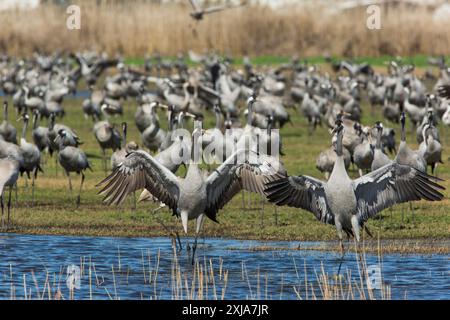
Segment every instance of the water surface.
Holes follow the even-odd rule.
[[[34,299],[38,290],[42,296],[46,280],[51,283],[51,295],[54,296],[54,289],[59,287],[65,299],[69,297],[69,290],[66,283],[68,266],[73,265],[79,267],[83,258],[84,266],[79,289],[74,289],[74,298],[79,299],[105,299],[115,298],[124,299],[169,299],[181,296],[173,293],[173,258],[170,238],[160,238],[81,237],[9,234],[0,234],[0,299],[8,299],[12,296],[22,300],[25,295],[24,286]],[[208,291],[204,296],[212,299],[221,296],[223,289],[225,299],[297,299],[296,289],[302,297],[306,298],[305,284],[315,287],[318,299],[321,293],[316,280],[323,270],[330,275],[336,274],[339,263],[339,252],[308,250],[308,247],[326,246],[330,244],[317,242],[258,241],[246,240],[220,239],[200,239],[196,256],[203,269],[212,263],[216,290],[209,278]],[[383,282],[391,287],[391,299],[450,299],[450,255],[387,254],[382,256],[382,262],[376,255],[366,254],[367,265],[374,267],[380,266]],[[342,268],[341,275],[351,273],[353,280],[359,281],[356,254],[347,253]],[[180,269],[187,274],[192,274],[192,266],[186,250],[182,250],[178,258]],[[274,247],[274,250],[254,251],[254,247]],[[228,271],[228,281],[224,289],[224,271]],[[300,246],[306,250],[280,250]],[[91,285],[89,285],[89,269],[91,269]],[[188,238],[182,240],[184,248]]]

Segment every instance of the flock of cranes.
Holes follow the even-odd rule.
[[[450,69],[443,63],[439,66],[440,74],[432,91],[427,90],[425,81],[415,74],[414,67],[397,61],[389,63],[387,74],[377,73],[367,64],[357,64],[347,61],[330,62],[333,75],[294,58],[291,63],[261,71],[244,58],[243,69],[233,67],[231,58],[212,55],[194,55],[199,65],[189,68],[181,57],[172,62],[163,61],[159,55],[146,59],[143,69],[126,65],[120,58],[112,59],[94,52],[82,52],[65,56],[58,52],[49,56],[38,54],[28,60],[4,56],[0,57],[0,87],[6,96],[10,96],[17,115],[23,124],[19,141],[16,127],[8,118],[8,102],[4,103],[3,121],[0,125],[0,187],[3,227],[9,224],[12,191],[22,173],[32,178],[33,196],[35,180],[43,167],[43,154],[53,155],[67,176],[72,190],[71,173],[82,174],[76,205],[80,205],[85,172],[91,165],[81,147],[83,142],[74,129],[62,123],[66,114],[63,101],[68,96],[77,92],[80,82],[88,88],[88,96],[80,105],[87,120],[92,122],[92,136],[82,139],[95,139],[102,152],[103,168],[106,178],[98,184],[105,203],[119,205],[131,193],[144,189],[138,200],[158,201],[161,207],[167,206],[181,220],[184,232],[188,232],[188,220],[196,220],[194,253],[205,216],[216,222],[218,212],[241,190],[258,193],[277,205],[285,205],[304,209],[313,213],[320,222],[335,225],[342,249],[344,233],[359,240],[362,229],[370,233],[363,223],[384,209],[398,203],[420,200],[438,201],[443,199],[441,180],[435,176],[438,164],[442,163],[442,148],[437,122],[449,125]],[[319,125],[330,128],[330,146],[318,155],[316,166],[326,176],[326,182],[307,176],[289,176],[283,165],[282,135],[278,129],[292,122],[290,115],[293,111],[303,114],[309,125],[308,132],[313,140]],[[374,112],[379,107],[386,120],[366,125],[361,123],[361,102],[367,98]],[[123,115],[124,100],[135,100],[135,124],[114,121]],[[409,118],[420,147],[416,150],[411,149],[406,142],[406,124]],[[215,115],[215,126],[204,130],[202,121],[208,113]],[[395,131],[387,124],[401,122],[401,141],[397,148]],[[141,142],[127,141],[127,133],[130,129],[140,133]],[[4,188],[9,188],[6,223],[4,216]],[[347,172],[351,167],[358,170],[360,178],[352,179]],[[32,140],[26,140],[31,115],[32,119]],[[182,165],[187,168],[185,176],[177,176],[177,170]],[[209,172],[198,167],[201,161],[207,161]],[[192,133],[187,130],[190,119],[194,122]],[[167,114],[163,125],[159,117],[160,112]],[[246,121],[241,125],[241,115],[245,115]],[[46,118],[48,126],[39,126]],[[110,160],[106,157],[109,149],[112,153]],[[427,174],[427,167],[431,168],[431,175]],[[392,160],[388,153],[396,154]],[[215,170],[211,164],[219,164]]]

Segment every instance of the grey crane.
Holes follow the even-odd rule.
[[[38,122],[39,120],[40,114],[38,110],[34,110],[33,113],[33,127],[32,136],[34,144],[39,148],[39,151],[43,152],[44,150],[49,148],[50,146],[49,138],[48,136],[49,128],[47,127],[38,126]]]
[[[202,226],[203,220],[205,215],[213,221],[217,221],[216,216],[218,211],[242,188],[262,194],[265,177],[277,177],[279,167],[274,160],[264,156],[257,157],[245,157],[250,154],[245,150],[237,152],[209,175],[198,167],[201,130],[196,126],[192,134],[191,157],[185,178],[178,177],[147,153],[143,151],[136,151],[129,154],[124,162],[97,186],[103,186],[99,193],[105,196],[104,201],[108,204],[120,204],[129,193],[145,187],[159,200],[166,204],[172,211],[174,215],[181,217],[184,232],[187,233],[188,220],[196,219],[196,232],[192,258],[193,263],[197,242],[197,238]],[[248,162],[242,162],[246,158]]]
[[[113,170],[125,159],[126,155],[132,151],[138,150],[138,146],[134,141],[130,141],[129,143],[126,142],[127,132],[127,123],[123,121],[122,126],[122,135],[123,133],[120,149],[115,151],[112,155],[111,158],[111,169]]]
[[[92,84],[89,88],[90,92],[91,92],[90,97],[84,100],[82,105],[83,111],[86,117],[91,116],[101,117],[101,105],[105,97],[103,90],[95,90],[94,86]]]
[[[102,120],[104,121],[99,121],[95,123],[93,129],[94,135],[102,150],[103,167],[106,175],[107,170],[106,155],[106,150],[112,148],[113,152],[121,148],[121,138],[120,134],[114,126],[110,124],[108,120]]]
[[[400,105],[396,102],[394,102],[390,100],[386,97],[384,100],[382,111],[383,117],[389,121],[396,123],[398,123],[400,115]]]
[[[447,100],[447,102],[450,98],[450,84],[446,84],[438,87],[438,92],[439,96]],[[450,126],[450,104],[448,104],[447,109],[443,115],[442,114],[442,119],[443,123],[447,126]]]
[[[434,126],[432,121],[432,113],[428,119],[428,123],[424,127],[422,132],[423,136],[423,140],[419,147],[419,151],[422,155],[425,160],[427,165],[431,166],[431,171],[433,176],[438,163],[442,163],[442,147],[440,142],[435,137],[433,133]]]
[[[155,121],[158,121],[157,116],[158,115],[153,112],[152,108],[157,105],[157,102],[153,101],[154,102],[146,103],[142,104],[137,107],[134,118],[135,119],[135,123],[138,129],[141,133],[147,128]]]
[[[178,123],[176,115],[173,106],[169,105],[167,108],[167,115],[168,129],[164,140],[160,146],[160,150],[164,150],[170,147],[173,143],[173,136],[172,138],[173,133],[177,128]]]
[[[420,124],[427,112],[427,108],[419,106],[414,104],[409,101],[410,91],[408,88],[404,88],[408,94],[408,99],[405,100],[404,104],[404,108],[405,110],[408,114],[412,123],[413,123],[414,128],[419,124]]]
[[[376,142],[373,154],[373,160],[371,166],[371,171],[374,171],[392,162],[387,155],[383,152],[382,147],[382,142],[383,126],[381,122],[377,121],[375,127],[377,131]]]
[[[361,125],[358,124],[356,129],[360,137],[360,142],[354,149],[353,155],[353,159],[355,164],[358,168],[359,174],[361,177],[363,174],[363,170],[370,170],[373,159],[373,149],[371,144],[370,137],[367,132],[362,129]]]
[[[27,109],[32,110],[37,109],[42,114],[48,116],[45,106],[45,102],[43,98],[43,93],[39,92],[39,96],[30,96],[30,90],[27,86],[23,86],[23,91],[25,92],[24,97],[24,102],[25,106]]]
[[[338,156],[329,180],[324,182],[308,176],[288,176],[266,183],[265,191],[269,201],[279,206],[285,205],[304,209],[313,213],[319,221],[330,224],[335,225],[342,253],[339,271],[344,257],[343,234],[355,237],[358,242],[360,241],[360,231],[367,220],[386,208],[398,203],[423,199],[431,201],[441,201],[444,195],[438,191],[446,189],[436,182],[441,180],[407,165],[402,165],[394,162],[354,180],[349,177],[344,165],[342,140],[344,127],[339,119],[334,130],[337,136],[336,147],[336,152]]]
[[[88,160],[86,154],[82,150],[78,148],[73,146],[69,146],[65,145],[63,141],[67,134],[66,130],[60,129],[58,132],[58,137],[54,140],[59,144],[58,161],[64,170],[68,178],[69,182],[69,190],[72,191],[72,184],[70,174],[70,172],[76,172],[77,174],[81,174],[81,181],[78,195],[76,201],[77,208],[80,204],[81,200],[81,192],[85,177],[84,171],[89,168],[92,172],[91,166]]]
[[[308,132],[310,136],[316,128],[318,126],[317,125],[321,123],[321,115],[319,107],[317,103],[313,98],[313,95],[309,92],[308,92],[303,96],[303,100],[301,105],[301,109],[303,113],[303,114],[308,121],[309,126],[308,127]]]
[[[3,197],[5,187],[9,187],[9,195],[7,205],[7,225],[9,225],[10,219],[11,197],[12,187],[16,184],[19,174],[19,170],[20,166],[19,162],[13,156],[9,156],[0,159],[0,202],[2,213],[2,218],[1,226],[2,224],[2,229],[5,228],[4,211],[4,195]]]
[[[194,11],[191,12],[190,15],[194,20],[198,21],[202,20],[204,15],[209,14],[216,12],[222,11],[227,9],[234,8],[244,5],[245,3],[240,4],[238,5],[232,6],[228,4],[216,6],[214,6],[206,8],[201,8],[197,5],[195,0],[189,0],[190,3]]]
[[[7,101],[4,101],[3,106],[3,120],[1,124],[0,125],[0,136],[4,136],[3,137],[5,141],[17,144],[17,131],[15,127],[8,121],[8,105]]]
[[[49,148],[50,153],[52,156],[53,151],[58,151],[60,144],[55,142],[55,140],[58,136],[58,132],[61,130],[65,130],[64,140],[63,138],[60,142],[66,146],[72,146],[77,147],[82,143],[80,139],[74,130],[67,126],[62,124],[55,123],[55,114],[51,112],[48,130]]]
[[[395,137],[395,131],[393,128],[385,127],[380,121],[381,127],[382,125],[381,146],[383,152],[387,151],[392,154],[396,154],[397,153],[397,149]],[[377,124],[375,124],[375,126],[371,128],[370,133],[372,139],[376,140],[376,138],[378,134]],[[397,118],[400,118],[400,114],[399,112],[399,117]]]
[[[395,162],[401,165],[408,165],[422,172],[426,172],[426,161],[418,150],[414,150],[410,149],[406,142],[406,136],[405,127],[406,117],[404,112],[402,112],[400,117],[401,127],[401,141],[398,150],[398,152],[395,158]]]
[[[152,121],[150,125],[141,133],[141,138],[143,143],[145,147],[152,151],[156,151],[160,149],[160,147],[165,140],[166,136],[166,132],[160,128],[155,111],[155,108],[162,107],[166,108],[166,106],[161,105],[157,102],[150,104],[150,113],[152,116]]]
[[[24,159],[23,163],[22,170],[27,173],[28,178],[30,178],[30,173],[32,173],[32,202],[34,205],[34,200],[35,180],[37,176],[38,171],[42,171],[40,164],[41,154],[38,147],[35,145],[26,141],[26,133],[29,121],[29,117],[28,114],[23,114],[21,118],[24,123],[21,136],[20,143],[20,151]]]
[[[171,171],[171,172],[175,173],[182,164],[186,165],[189,163],[190,155],[190,146],[188,142],[183,135],[179,135],[174,137],[173,143],[167,148],[157,154],[154,158],[165,167]],[[144,189],[139,197],[138,202],[155,200],[152,194],[146,189]],[[165,206],[162,202],[156,211]],[[175,117],[174,121],[178,121]]]
[[[423,119],[421,124],[417,127],[416,134],[416,140],[419,145],[423,142],[423,130],[425,126],[431,122],[432,126],[429,127],[427,131],[427,135],[433,135],[434,140],[440,141],[440,136],[438,128],[436,126],[438,123],[438,117],[434,112],[432,107],[428,108],[427,112]]]

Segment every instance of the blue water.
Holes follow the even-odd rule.
[[[61,292],[66,300],[69,296],[69,290],[66,284],[66,270],[69,265],[79,266],[84,258],[84,274],[81,279],[80,289],[74,289],[74,298],[79,299],[89,299],[91,294],[94,299],[169,299],[173,297],[171,282],[171,268],[173,264],[173,258],[170,238],[132,238],[88,237],[0,234],[0,299],[10,299],[13,290],[17,299],[24,299],[24,276],[28,294],[37,299],[37,290],[42,294],[47,275],[51,286],[51,295],[54,296],[58,283]],[[224,239],[200,239],[197,251],[197,257],[202,265],[210,268],[209,262],[211,258],[214,270],[217,294],[219,297],[225,284],[219,277],[220,260],[223,260],[222,271],[228,270],[228,281],[225,291],[225,299],[298,299],[293,286],[305,299],[305,265],[309,284],[315,287],[322,265],[325,272],[331,275],[337,273],[339,253],[313,250],[287,250],[253,251],[249,249],[260,246],[269,246],[277,248],[285,248],[301,246],[306,249],[310,246],[325,246],[330,244],[314,242],[270,242]],[[387,254],[382,257],[381,271],[383,282],[391,287],[391,299],[450,299],[450,255],[411,255]],[[351,272],[352,278],[359,282],[358,269],[355,254],[347,253],[341,273]],[[188,274],[192,274],[192,265],[185,249],[178,258],[181,269]],[[378,256],[366,254],[367,265],[379,265]],[[206,297],[213,299],[215,296],[210,282]],[[149,275],[153,272],[158,274],[157,281],[149,282]],[[91,266],[91,287],[88,279],[89,265]],[[156,273],[158,251],[160,252],[158,268]],[[316,294],[320,299],[320,290],[317,286]],[[188,239],[182,239],[183,247]]]

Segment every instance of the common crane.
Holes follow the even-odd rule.
[[[181,217],[184,233],[188,232],[188,220],[196,219],[196,231],[193,249],[192,264],[194,259],[198,235],[201,229],[205,215],[213,221],[217,221],[217,212],[238,192],[243,189],[263,194],[263,190],[265,177],[269,178],[279,176],[278,170],[279,166],[274,160],[266,156],[247,157],[253,153],[243,150],[238,151],[231,156],[221,165],[209,175],[198,167],[201,129],[196,126],[192,134],[191,157],[185,178],[178,177],[147,153],[143,151],[136,151],[129,154],[124,162],[110,175],[97,185],[102,187],[99,193],[104,195],[104,201],[108,204],[120,204],[129,193],[139,189],[146,188],[159,200],[166,204],[172,211],[174,215]],[[238,161],[246,158],[246,162]]]
[[[339,273],[344,255],[343,236],[344,232],[348,237],[354,236],[359,243],[360,239],[360,231],[367,220],[386,208],[398,203],[423,199],[431,201],[441,201],[444,195],[438,191],[446,189],[435,181],[443,181],[436,177],[431,176],[408,165],[402,165],[394,162],[352,181],[348,175],[344,165],[342,141],[344,127],[339,119],[333,132],[337,135],[336,152],[338,156],[329,180],[324,182],[308,176],[288,176],[266,183],[265,192],[269,200],[279,206],[284,205],[305,209],[313,213],[319,221],[330,224],[335,225],[342,253],[341,262],[339,266]]]

